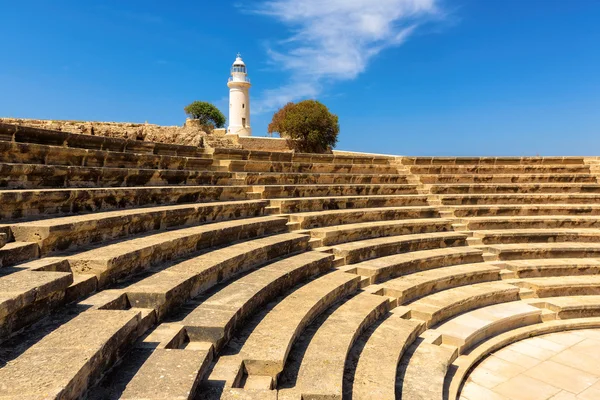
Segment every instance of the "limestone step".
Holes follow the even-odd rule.
[[[579,216],[563,215],[542,215],[538,216],[524,216],[502,217],[483,217],[463,218],[459,221],[467,225],[468,229],[473,230],[515,229],[541,229],[562,228],[566,229],[573,228],[600,228],[600,216],[588,215]]]
[[[414,318],[425,321],[428,327],[433,326],[456,315],[478,308],[494,304],[519,300],[519,287],[502,282],[486,282],[466,286],[462,286],[440,291],[436,293],[423,297],[407,305],[411,310],[410,315]]]
[[[395,174],[360,174],[338,173],[291,173],[250,172],[244,173],[244,180],[247,185],[283,185],[310,184],[406,184],[408,183],[405,175]]]
[[[418,194],[417,186],[413,184],[353,184],[307,185],[304,184],[300,185],[264,185],[260,188],[264,188],[263,197],[271,199],[282,198],[312,197],[321,196],[351,196],[374,195]]]
[[[387,221],[401,219],[432,218],[438,217],[440,213],[433,207],[423,206],[421,207],[385,207],[375,208],[353,209],[332,210],[302,213],[290,214],[288,219],[293,223],[299,223],[300,228],[306,229],[337,225],[350,224],[364,222],[380,221],[383,220]]]
[[[520,183],[516,184],[502,183],[495,184],[437,184],[431,185],[431,193],[443,195],[460,194],[484,194],[507,193],[523,194],[558,193],[600,193],[600,185],[592,183]]]
[[[143,364],[129,383],[120,398],[124,400],[137,400],[144,399],[148,400],[177,399],[192,399],[202,378],[209,367],[212,356],[212,349],[204,350],[176,349],[155,349],[150,356]]]
[[[260,307],[289,288],[310,277],[331,269],[333,256],[317,252],[305,252],[265,266],[233,282],[211,295],[202,300],[201,304],[188,314],[182,322],[191,341],[205,341],[213,343],[217,349],[221,348],[225,342],[229,340],[233,331],[245,320]]]
[[[0,210],[0,218],[13,219],[59,214],[105,211],[124,208],[215,201],[245,200],[252,198],[248,192],[250,188],[246,186],[158,186],[154,187],[87,188],[83,189],[72,188],[56,189],[0,190],[0,202],[3,206]]]
[[[528,303],[537,307],[542,307],[550,310],[556,313],[557,319],[587,318],[600,316],[600,295],[584,295],[582,296],[572,296],[548,297],[541,299],[528,299]]]
[[[456,348],[441,345],[433,344],[418,338],[415,343],[408,349],[402,357],[399,368],[402,385],[397,390],[402,399],[419,400],[435,400],[444,399],[444,381],[448,368],[457,355]]]
[[[0,162],[7,163],[75,166],[94,167],[127,168],[190,170],[208,170],[212,165],[212,158],[205,155],[190,157],[171,155],[148,154],[91,149],[72,148],[49,145],[0,141]]]
[[[556,258],[554,259],[514,260],[502,262],[508,270],[514,271],[519,278],[541,277],[562,276],[595,275],[600,273],[600,260],[595,258]]]
[[[576,216],[585,215],[600,215],[600,204],[539,204],[531,205],[521,204],[517,205],[511,204],[505,205],[495,204],[493,205],[456,206],[452,208],[455,217],[460,218],[470,217],[515,216],[563,215],[572,215]]]
[[[322,163],[325,162],[347,164],[387,164],[394,160],[394,157],[390,156],[384,156],[361,153],[349,153],[341,154],[337,153],[331,154],[299,153],[293,153],[292,161],[299,162],[310,162],[314,163],[318,162]]]
[[[436,328],[435,333],[442,335],[442,343],[458,347],[460,354],[464,354],[470,348],[480,342],[498,334],[525,326],[541,322],[541,317],[542,311],[538,308],[519,301],[504,303],[491,305],[473,310],[447,321]]]
[[[402,157],[402,164],[407,165],[469,165],[473,164],[478,165],[556,165],[562,164],[573,165],[583,165],[585,162],[584,157],[541,157],[538,156],[534,157]]]
[[[534,292],[536,297],[545,298],[545,297],[568,296],[591,295],[596,295],[600,294],[600,276],[593,275],[591,276],[570,276],[552,277],[526,278],[511,280],[506,280],[505,282],[514,284],[520,287],[529,289]]]
[[[523,204],[527,205],[536,204],[589,204],[600,203],[600,194],[596,193],[548,193],[544,194],[534,193],[517,193],[501,194],[479,194],[441,195],[441,200],[444,205],[492,205]]]
[[[484,174],[480,173],[472,174],[448,174],[418,175],[421,182],[425,184],[464,184],[468,183],[479,184],[499,184],[503,183],[508,184],[533,183],[597,183],[596,177],[588,172],[576,174],[572,173],[512,174]]]
[[[38,242],[42,256],[54,251],[60,251],[85,245],[112,240],[122,237],[160,230],[171,229],[175,227],[243,218],[254,217],[263,215],[267,202],[263,200],[246,200],[242,201],[201,203],[130,209],[40,220],[11,225],[11,230],[15,240],[25,242]]]
[[[285,173],[289,172],[308,173],[338,173],[361,174],[371,174],[375,173],[388,174],[395,174],[399,172],[396,167],[386,164],[353,164],[331,163],[313,162],[315,163],[301,162],[255,161],[241,160],[233,160],[228,162],[229,171],[236,172],[276,172]]]
[[[40,271],[33,271],[25,269],[0,277],[0,342],[14,333],[41,317],[46,315],[49,310],[62,303],[66,290],[73,281],[72,273],[68,272]]]
[[[154,142],[142,141],[84,134],[78,134],[62,131],[56,131],[25,126],[0,123],[0,136],[1,140],[12,141],[22,143],[32,143],[65,147],[102,150],[121,152],[128,152],[142,154],[151,154],[196,157],[206,157],[207,153],[204,149],[193,146],[170,144]]]
[[[217,249],[187,260],[177,263],[126,287],[124,290],[131,305],[138,308],[150,308],[155,310],[160,320],[176,307],[205,291],[220,282],[257,267],[270,261],[306,250],[309,236],[287,233],[247,241]]]
[[[420,297],[427,296],[440,291],[458,287],[462,287],[484,282],[496,281],[501,279],[501,271],[503,267],[502,263],[494,262],[484,262],[480,263],[453,265],[414,273],[401,276],[397,278],[389,280],[379,285],[381,288],[381,294],[390,297],[394,297],[398,299],[398,303],[401,304],[412,301]]]
[[[382,221],[365,222],[361,223],[338,225],[320,228],[311,229],[309,233],[314,238],[319,240],[320,246],[330,246],[341,243],[374,238],[400,235],[452,231],[451,220],[439,218],[425,218],[423,219],[413,219]]]
[[[20,164],[0,163],[0,187],[12,189],[21,189],[79,187],[116,187],[139,186],[184,185],[226,185],[234,182],[230,172],[177,170],[87,167],[28,164]]]
[[[483,251],[470,247],[464,246],[462,247],[453,247],[428,250],[415,251],[410,253],[398,254],[366,261],[353,265],[353,269],[358,275],[370,277],[372,283],[377,283],[386,281],[395,277],[437,268],[447,267],[452,265],[461,264],[475,263],[483,261]]]
[[[473,238],[477,239],[483,244],[534,243],[563,242],[600,242],[600,229],[563,229],[557,228],[555,229],[513,229],[491,230],[481,230],[473,232]]]
[[[407,347],[413,343],[416,338],[424,329],[424,324],[414,320],[401,319],[397,314],[392,314],[378,325],[368,339],[360,354],[356,368],[352,385],[352,398],[358,400],[370,400],[374,399],[385,400],[396,400],[396,376],[398,364]]]
[[[321,211],[343,209],[368,208],[387,207],[414,206],[424,206],[428,205],[427,196],[410,194],[408,195],[376,195],[354,196],[338,196],[316,197],[305,197],[270,200],[271,205],[279,207],[282,213],[291,213]]]
[[[367,328],[381,317],[388,310],[388,302],[385,298],[367,293],[359,293],[336,309],[323,323],[312,338],[302,358],[294,390],[301,393],[303,398],[322,398],[341,399],[342,395],[344,376],[344,371],[347,355],[358,336]],[[331,342],[334,337],[336,342]]]
[[[600,244],[596,243],[588,243],[565,242],[561,243],[521,243],[511,244],[485,245],[479,248],[497,256],[499,260],[539,259],[548,258],[596,258],[600,256]]]
[[[38,258],[40,254],[39,244],[33,242],[9,242],[0,248],[0,268],[8,267],[31,260]]]
[[[279,233],[285,231],[287,219],[278,217],[258,217],[248,219],[219,222],[174,230],[144,236],[119,242],[79,253],[69,257],[70,266],[76,274],[93,274],[97,276],[100,288],[119,279],[163,262],[172,259],[205,249],[267,234]]]
[[[246,341],[240,353],[243,358],[243,365],[249,376],[269,376],[275,379],[283,370],[288,355],[295,340],[314,319],[338,300],[356,291],[360,280],[359,276],[340,271],[336,271],[308,283],[288,295],[271,310],[254,329]]]
[[[141,321],[141,313],[137,310],[111,311],[103,310],[93,310],[82,313],[41,339],[19,356],[0,368],[0,398],[13,399],[39,399],[43,398],[74,399],[83,397],[87,391],[120,357],[137,336],[137,329]]]
[[[383,237],[340,244],[332,246],[331,250],[336,257],[345,259],[345,264],[352,264],[375,258],[383,257],[400,253],[409,253],[415,251],[458,246],[465,246],[467,235],[465,234],[453,232],[434,232],[430,233]]]
[[[447,175],[452,174],[541,174],[546,173],[550,174],[575,173],[581,174],[590,172],[590,166],[582,164],[510,164],[503,165],[485,164],[459,164],[455,165],[449,164],[444,165],[416,165],[410,167],[410,171],[414,174],[422,175],[437,174]]]

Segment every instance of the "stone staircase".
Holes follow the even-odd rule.
[[[0,124],[0,399],[384,399],[457,399],[471,369],[493,351],[531,336],[600,326],[600,190],[597,158],[579,157],[463,158],[281,153],[215,147],[209,149],[91,136]]]

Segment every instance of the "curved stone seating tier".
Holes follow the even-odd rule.
[[[500,260],[510,260],[543,258],[595,258],[600,257],[600,243],[572,243],[564,242],[562,243],[526,243],[504,244],[481,246],[481,248],[492,254]]]
[[[341,154],[337,153],[331,154],[322,154],[282,152],[274,152],[250,150],[223,148],[216,148],[211,152],[213,159],[218,160],[244,160],[267,161],[290,162],[313,163],[329,163],[352,164],[387,164],[395,161],[396,157],[392,156],[380,156],[361,153],[349,154]]]
[[[477,239],[484,244],[536,243],[559,242],[600,242],[600,229],[563,229],[557,228],[555,229],[512,229],[490,230],[481,230],[473,232],[473,237]]]
[[[511,184],[507,183],[483,184],[433,184],[430,188],[432,194],[444,195],[461,194],[492,194],[513,193],[517,194],[530,193],[534,194],[547,193],[600,193],[600,185],[593,183],[527,183]]]
[[[387,174],[395,174],[399,171],[396,166],[384,164],[357,164],[325,163],[282,162],[270,161],[256,161],[233,160],[229,161],[221,161],[218,165],[226,167],[228,171],[235,172],[272,172],[287,173],[291,172],[304,173],[340,173],[363,174],[372,174],[376,173]]]
[[[192,146],[160,143],[92,135],[71,133],[67,132],[13,125],[0,123],[0,141],[38,144],[64,147],[72,149],[92,149],[119,152],[128,152],[140,154],[152,154],[191,157],[204,157],[210,155],[203,149]]]
[[[496,281],[500,280],[503,264],[498,262],[481,262],[483,263],[462,264],[443,267],[405,275],[384,282],[376,286],[381,294],[389,297],[393,297],[397,298],[399,304],[403,304],[421,297],[452,288],[472,285],[478,283]]]
[[[271,310],[254,329],[246,341],[240,353],[246,373],[251,376],[266,376],[276,379],[283,369],[290,350],[294,342],[308,324],[331,305],[342,298],[354,292],[358,289],[360,277],[352,274],[336,271],[308,283],[288,295]],[[386,300],[380,296],[378,300]]]
[[[540,229],[561,228],[565,229],[576,228],[600,228],[600,216],[592,215],[543,215],[539,216],[533,215],[528,216],[490,217],[481,217],[461,218],[460,222],[466,225],[468,229],[473,230],[515,229]]]
[[[498,193],[492,194],[464,194],[440,195],[440,200],[443,205],[453,206],[468,205],[496,205],[521,204],[525,205],[552,204],[580,204],[591,205],[600,202],[600,194],[594,193],[549,193],[545,194],[527,193],[512,193],[508,194]]]
[[[411,172],[418,175],[428,175],[439,174],[443,175],[456,174],[460,175],[469,174],[498,174],[502,175],[511,174],[590,174],[590,166],[582,164],[520,164],[491,165],[485,164],[446,164],[444,165],[417,165],[409,167]]]
[[[141,322],[141,311],[132,310],[92,310],[82,313],[42,339],[17,358],[9,362],[0,369],[0,397],[20,399],[49,398],[74,399],[84,395],[87,391],[118,358],[136,338],[137,329]]]
[[[414,184],[336,184],[334,185],[270,185],[256,186],[254,190],[262,194],[262,198],[276,199],[292,197],[339,196],[395,195],[406,194],[419,194],[418,186]]]
[[[216,201],[222,201],[243,200],[260,198],[259,194],[250,194],[248,186],[156,186],[152,187],[80,188],[13,190],[0,190],[0,218],[9,220],[40,217],[48,215],[103,211],[134,207]]]
[[[344,376],[344,369],[347,355],[356,339],[363,331],[380,318],[387,310],[389,306],[387,299],[367,293],[361,293],[344,303],[331,314],[319,328],[310,343],[303,356],[293,391],[301,393],[302,398],[341,398]]]
[[[89,149],[81,149],[25,143],[5,142],[0,140],[0,162],[5,163],[32,164],[95,167],[121,168],[161,169],[174,170],[210,170],[214,162],[211,157],[203,154],[193,157],[188,157],[168,155],[146,154]]]
[[[368,338],[361,352],[356,369],[352,386],[352,398],[358,400],[369,400],[373,399],[390,400],[395,400],[397,367],[401,357],[407,348],[425,328],[423,323],[415,320],[402,319],[392,310],[391,315],[379,324]]]
[[[406,176],[397,174],[355,174],[333,173],[298,173],[292,172],[286,173],[234,172],[228,174],[233,174],[237,179],[241,179],[248,185],[269,185],[286,184],[288,185],[317,184],[321,185],[326,184],[408,184]]]
[[[474,263],[483,261],[483,251],[481,250],[466,246],[456,247],[440,248],[429,250],[422,250],[409,253],[397,254],[365,261],[352,265],[352,271],[362,276],[368,277],[372,283],[379,283],[393,278],[399,276],[427,270],[460,264]]]
[[[369,209],[352,209],[332,210],[302,213],[297,213],[289,215],[290,223],[299,229],[305,229],[322,227],[336,225],[385,220],[431,218],[439,217],[439,212],[433,207],[425,206],[419,207],[384,207]]]
[[[451,220],[440,218],[424,218],[422,219],[412,219],[385,221],[367,222],[331,226],[320,228],[315,228],[308,231],[313,239],[313,247],[328,246],[346,242],[391,236],[414,234],[433,232],[443,232],[452,230]]]
[[[336,257],[343,259],[345,264],[352,264],[371,259],[402,253],[408,253],[421,250],[425,250],[466,245],[466,235],[454,232],[439,232],[435,233],[415,234],[384,237],[351,242],[335,245],[330,249]]]
[[[129,303],[138,308],[151,308],[155,310],[159,319],[177,307],[222,281],[261,265],[277,258],[307,250],[308,236],[292,234],[281,234],[247,241],[225,247],[176,263],[124,288]]]
[[[511,183],[515,184],[522,183],[597,183],[597,179],[594,175],[586,174],[554,174],[551,173],[547,174],[477,174],[419,175],[421,182],[425,184],[455,184],[474,183],[472,184]]]
[[[202,341],[211,342],[216,348],[220,348],[230,337],[233,330],[259,307],[266,302],[304,279],[317,275],[331,269],[333,256],[318,252],[306,252],[273,263],[263,267],[233,282],[217,292],[206,297],[198,307],[188,314],[182,322],[191,341]]]
[[[126,240],[69,256],[68,260],[74,273],[81,274],[96,275],[100,287],[124,277],[171,259],[212,247],[267,234],[280,233],[286,230],[286,219],[278,217],[259,217],[246,219],[221,222],[168,231]]]
[[[38,242],[42,256],[53,251],[59,251],[79,246],[157,230],[164,230],[181,226],[235,219],[256,217],[263,215],[267,202],[262,200],[201,203],[145,208],[129,209],[41,220],[15,224],[10,226],[13,238],[17,241],[26,242]]]
[[[278,212],[284,214],[291,213],[321,211],[343,209],[366,208],[389,207],[414,206],[428,206],[427,196],[421,195],[405,194],[407,195],[376,195],[352,196],[303,197],[297,198],[276,199],[270,200],[270,206],[276,208]]]
[[[600,274],[600,260],[596,258],[554,258],[556,259],[515,260],[502,262],[506,269],[512,271],[520,278],[535,277],[581,275],[593,275]]]
[[[529,216],[552,215],[572,215],[576,216],[585,215],[600,215],[600,205],[566,204],[539,204],[534,205],[494,205],[456,206],[451,208],[456,218],[464,218],[490,216],[501,216],[505,217],[512,216]]]
[[[491,165],[544,165],[549,164],[553,165],[564,164],[570,165],[575,164],[585,164],[585,157],[401,157],[401,163],[405,165]]]
[[[83,187],[113,187],[150,185],[150,186],[173,185],[224,185],[241,183],[228,172],[177,170],[90,167],[0,163],[0,187],[16,189]]]

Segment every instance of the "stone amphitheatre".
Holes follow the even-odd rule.
[[[319,399],[428,400],[451,399],[600,399],[600,188],[597,157],[411,157],[342,152],[319,154],[258,150],[224,140],[187,145],[95,135],[4,123],[0,127],[0,399],[233,399],[298,400]]]

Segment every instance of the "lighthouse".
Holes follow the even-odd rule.
[[[228,86],[230,90],[229,111],[229,125],[227,130],[227,134],[236,134],[240,136],[251,136],[250,115],[250,106],[249,89],[251,85],[247,72],[246,66],[238,52],[236,59],[231,68],[231,75],[228,80]]]

